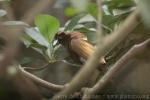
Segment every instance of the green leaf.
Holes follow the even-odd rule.
[[[102,23],[106,26],[112,29],[113,29],[116,23],[120,21],[119,19],[114,16],[110,15],[103,15],[103,19]]]
[[[98,7],[96,3],[89,3],[88,7],[87,8],[87,12],[88,12],[92,15],[96,17],[97,17],[98,13]]]
[[[44,47],[44,46],[34,43],[32,45],[31,43],[31,48],[38,52],[44,56],[45,56],[44,52],[45,52],[47,48]]]
[[[50,46],[49,45],[48,41],[36,30],[33,28],[25,28],[25,33],[28,35],[37,42],[37,43],[46,47]]]
[[[58,20],[59,19],[57,19],[54,17],[49,15],[43,14],[39,15],[38,14],[35,18],[35,24],[38,28],[42,35],[50,42],[52,42],[53,39],[59,28],[60,24]]]
[[[129,8],[134,6],[135,5],[133,1],[134,0],[108,0],[110,1],[105,1],[106,6],[107,5],[110,12],[113,13],[113,10],[116,9],[123,9],[121,10],[125,9],[129,9]]]
[[[64,11],[66,16],[73,16],[78,13],[77,9],[76,9],[73,7],[66,7]]]
[[[85,23],[92,22],[96,22],[96,20],[92,15],[88,14],[87,15],[81,18],[78,23]]]
[[[86,15],[88,14],[86,13],[82,13],[74,17],[70,20],[69,21],[65,27],[64,31],[72,31],[74,27],[78,24],[79,20]]]
[[[32,45],[32,40],[33,40],[29,35],[25,34],[24,33],[21,39],[24,44],[27,48],[30,47],[31,43]]]

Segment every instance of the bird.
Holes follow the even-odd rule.
[[[56,36],[57,41],[58,39],[58,43],[59,43],[65,47],[69,51],[71,55],[75,55],[73,56],[77,58],[75,59],[79,58],[79,59],[82,63],[86,63],[84,62],[88,60],[87,59],[91,56],[94,51],[96,47],[96,46],[92,44],[92,43],[88,41],[87,36],[83,33],[76,31],[72,32],[58,32]],[[106,63],[106,61],[104,57],[101,57],[99,61],[100,65],[105,65]],[[99,68],[102,69],[104,68]]]

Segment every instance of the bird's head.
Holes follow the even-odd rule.
[[[63,46],[67,46],[70,42],[71,38],[69,33],[68,35],[66,32],[60,32],[56,34],[56,39],[58,42],[59,43],[63,45]]]

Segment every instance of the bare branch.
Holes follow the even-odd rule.
[[[132,59],[139,55],[142,55],[145,51],[150,50],[150,38],[145,41],[139,44],[134,46],[122,57],[112,66],[109,70],[97,83],[93,88],[85,89],[84,92],[83,100],[89,100],[92,98],[86,98],[87,96],[90,97],[90,96],[95,94],[102,90],[102,88],[106,86],[107,83],[113,79],[113,77],[115,77],[120,70],[124,67],[126,67],[122,65],[124,65]]]
[[[28,78],[35,82],[37,84],[50,90],[51,91],[55,92],[59,92],[61,90],[66,86],[62,85],[56,85],[46,81],[40,78],[39,78],[36,76],[26,71],[19,65],[19,70],[21,71],[22,75],[23,75]]]
[[[101,40],[97,42],[101,42],[103,38],[102,29],[102,0],[97,0],[98,10],[98,17],[97,15],[98,20],[97,25],[97,29],[98,37],[102,39],[98,39]]]

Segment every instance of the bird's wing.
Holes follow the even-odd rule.
[[[94,45],[93,45],[87,41],[82,39],[73,39],[72,38],[70,47],[72,50],[73,51],[74,51],[78,56],[83,57],[86,61],[92,53],[93,53],[95,48]],[[101,58],[100,63],[105,64],[106,62],[104,58]]]
[[[93,53],[94,49],[94,46],[87,42],[87,41],[80,39],[72,39],[71,42],[71,49],[80,56],[87,60],[89,56]]]

